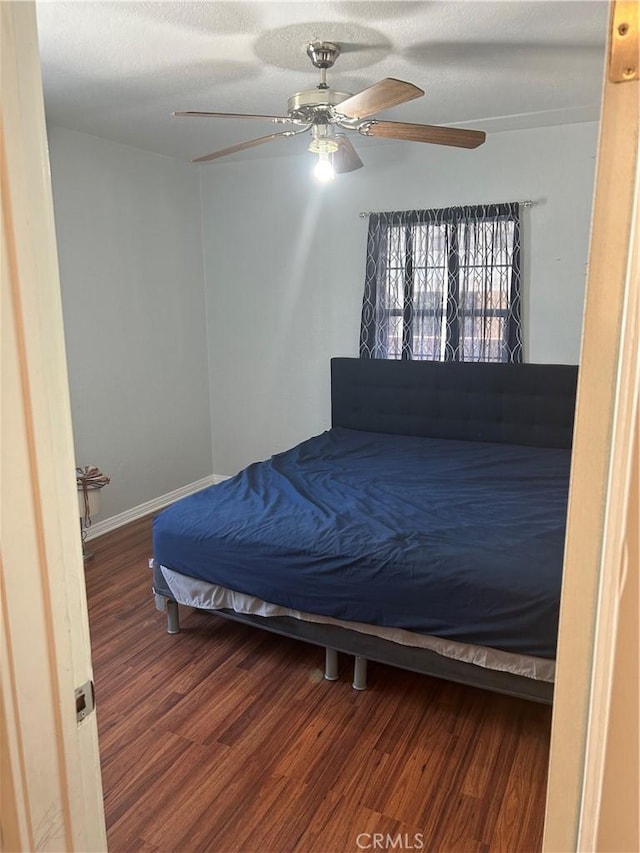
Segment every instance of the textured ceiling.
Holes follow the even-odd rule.
[[[477,127],[488,132],[598,119],[608,6],[599,0],[463,2],[384,2],[61,2],[46,0],[36,3],[47,117],[56,124],[185,160],[274,131],[269,122],[228,119],[172,118],[173,110],[201,110],[285,115],[289,95],[315,86],[320,78],[305,54],[306,42],[317,39],[339,42],[344,51],[327,75],[331,87],[354,93],[389,75],[415,84],[425,90],[425,96],[376,116],[398,121]],[[232,155],[236,159],[277,155],[301,140],[288,140]],[[356,145],[417,143],[383,143],[358,137]]]

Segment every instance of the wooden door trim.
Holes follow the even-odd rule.
[[[1,652],[3,658],[0,707],[2,744],[1,785],[9,804],[3,802],[3,843],[10,849],[89,851],[107,849],[95,713],[77,724],[74,689],[92,678],[83,564],[79,539],[74,457],[56,243],[34,2],[0,2],[2,79],[1,175],[2,191],[2,601]]]
[[[587,753],[590,719],[597,707],[603,709],[609,698],[596,692],[604,686],[598,681],[597,669],[610,654],[615,639],[595,632],[604,614],[600,606],[616,583],[617,571],[613,569],[604,534],[608,518],[625,511],[622,497],[612,489],[614,483],[612,462],[630,457],[628,424],[620,430],[623,400],[629,376],[624,367],[634,360],[633,340],[623,334],[624,309],[632,283],[630,276],[630,246],[637,185],[639,92],[638,81],[616,83],[604,82],[603,100],[578,389],[559,634],[556,690],[553,716],[544,846],[545,851],[592,849],[579,847],[587,833],[587,816],[583,804],[588,791],[601,783],[594,752]],[[610,30],[614,17],[611,5]]]

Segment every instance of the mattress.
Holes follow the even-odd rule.
[[[153,521],[154,557],[164,567],[185,576],[240,592],[285,608],[335,619],[407,631],[550,660],[555,657],[570,461],[570,450],[381,434],[334,428],[266,461],[253,464],[234,477],[173,504]]]
[[[177,603],[200,610],[227,611],[264,618],[289,617],[303,621],[338,627],[375,637],[403,646],[430,650],[444,657],[492,670],[504,672],[552,684],[555,679],[555,661],[520,654],[516,654],[398,629],[345,621],[306,613],[266,602],[254,597],[203,581],[187,577],[160,565],[160,570],[166,586]]]

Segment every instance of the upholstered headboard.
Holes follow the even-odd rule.
[[[570,365],[411,361],[349,358],[334,358],[331,362],[332,426],[375,432],[563,448],[571,448],[578,367]]]

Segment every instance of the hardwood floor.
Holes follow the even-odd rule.
[[[341,655],[341,680],[330,684],[322,679],[323,650],[203,613],[181,608],[182,633],[167,635],[165,616],[154,609],[148,560],[151,555],[150,520],[145,519],[88,543],[95,556],[86,569],[109,850],[116,851],[244,852],[279,853],[400,849],[470,853],[535,851],[541,844],[551,712],[547,707],[452,684],[370,663],[368,691],[356,692],[350,687],[351,661]]]

